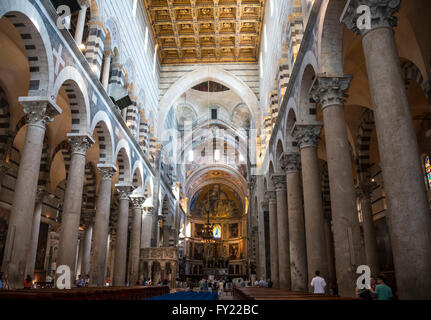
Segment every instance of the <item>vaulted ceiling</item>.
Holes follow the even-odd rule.
[[[265,4],[265,0],[143,0],[152,26],[154,36],[157,41],[161,64],[201,63],[222,62],[256,62],[258,58],[262,26]]]

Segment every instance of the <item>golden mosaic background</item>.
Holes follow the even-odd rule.
[[[200,63],[223,62],[256,62],[258,58],[262,26],[265,4],[265,0],[143,0],[145,5],[148,16],[152,25],[153,33],[158,45],[161,64]]]

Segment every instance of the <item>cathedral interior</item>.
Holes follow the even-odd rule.
[[[431,299],[431,39],[430,0],[52,0],[0,0],[0,269],[3,282],[12,290],[24,289],[26,276],[30,276],[36,289],[54,283],[66,265],[72,285],[78,277],[88,277],[91,287],[136,287],[149,280],[155,284],[164,282],[173,290],[181,283],[212,279],[271,279],[274,288],[295,292],[312,292],[310,282],[318,269],[331,289],[336,288],[340,297],[355,297],[359,266],[368,266],[373,277],[383,275],[398,299]]]

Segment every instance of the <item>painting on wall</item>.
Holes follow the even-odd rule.
[[[229,227],[229,238],[237,238],[239,235],[239,228],[237,223],[233,224],[230,224]]]
[[[231,258],[233,260],[238,259],[239,248],[238,244],[230,244],[229,247],[229,254],[230,260]]]

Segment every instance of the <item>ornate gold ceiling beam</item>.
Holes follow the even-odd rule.
[[[172,28],[175,36],[175,40],[177,45],[178,54],[179,58],[182,58],[182,53],[181,42],[179,38],[178,27],[176,20],[175,12],[173,2],[173,0],[167,0],[168,5],[169,9],[169,13],[171,20],[172,24]]]
[[[195,35],[194,34],[196,45],[196,54],[198,59],[201,59],[202,55],[201,54],[200,42],[199,31],[198,18],[197,20],[198,14],[196,6],[196,0],[190,0],[192,6],[191,11],[193,19],[193,27]]]

